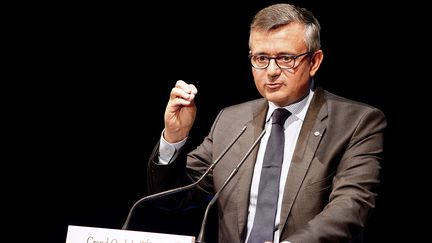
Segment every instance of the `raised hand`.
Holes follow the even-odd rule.
[[[165,128],[164,134],[164,138],[167,142],[174,143],[180,141],[188,136],[189,132],[193,125],[196,115],[196,106],[194,100],[195,96],[198,91],[193,84],[189,84],[181,80],[179,80],[171,91],[169,101],[166,108],[164,116]]]

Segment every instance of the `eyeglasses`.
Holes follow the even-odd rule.
[[[271,57],[264,55],[255,55],[249,54],[249,58],[251,59],[251,63],[254,68],[259,69],[264,69],[268,67],[271,59],[274,59],[277,65],[280,69],[290,69],[295,67],[295,63],[296,59],[302,56],[311,54],[309,53],[311,52],[307,52],[297,55],[293,55],[287,54],[283,55],[279,55],[275,57]]]

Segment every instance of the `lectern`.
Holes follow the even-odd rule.
[[[147,232],[127,230],[112,229],[104,228],[92,227],[69,225],[67,233],[66,243],[195,243],[195,237],[189,236],[170,234]]]

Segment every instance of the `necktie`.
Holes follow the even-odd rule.
[[[284,125],[285,121],[291,113],[287,110],[282,108],[278,108],[273,113],[271,133],[266,147],[260,179],[258,193],[256,212],[252,229],[247,243],[262,243],[266,241],[273,241],[275,220],[276,214],[279,191],[280,171],[281,173],[284,149]]]

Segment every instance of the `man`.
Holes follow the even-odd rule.
[[[275,4],[258,12],[251,23],[249,46],[253,75],[256,87],[263,98],[227,107],[219,113],[208,135],[198,147],[186,155],[182,148],[192,127],[196,113],[194,99],[197,94],[196,86],[179,80],[171,92],[164,116],[165,126],[161,139],[150,159],[148,171],[148,187],[150,194],[196,181],[224,151],[242,129],[247,128],[221,158],[210,174],[199,184],[199,190],[192,190],[183,197],[167,203],[172,207],[182,207],[193,201],[198,201],[219,190],[254,142],[260,140],[259,144],[245,160],[238,172],[221,192],[217,201],[219,222],[219,243],[244,242],[290,242],[294,243],[331,242],[348,242],[359,237],[375,204],[376,187],[379,183],[379,172],[383,149],[383,132],[386,126],[386,119],[381,111],[371,106],[334,95],[315,85],[313,78],[317,72],[323,59],[323,53],[320,47],[320,25],[312,13],[305,9],[288,4]],[[261,183],[271,179],[262,179],[266,170],[267,156],[266,147],[272,147],[282,144],[280,170],[277,175],[279,188],[265,189]],[[271,223],[266,224],[271,232],[270,237],[259,225],[268,213],[260,211],[267,208],[259,197],[266,192],[274,189],[277,195],[274,200],[275,216]],[[282,141],[271,145],[273,128],[274,110],[287,109],[288,117],[282,124]],[[265,135],[260,137],[264,129]]]

